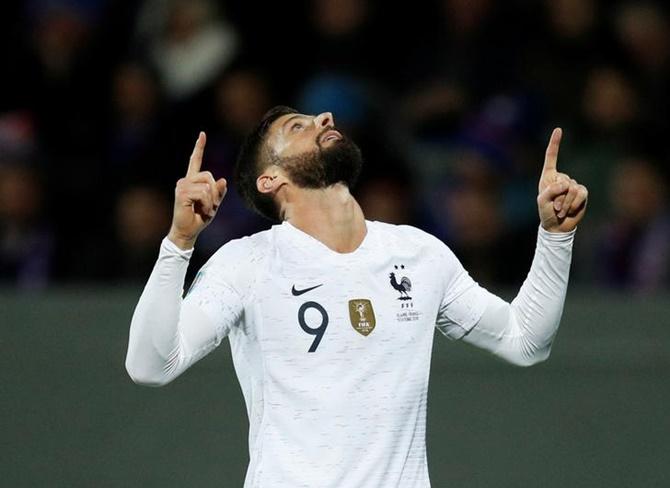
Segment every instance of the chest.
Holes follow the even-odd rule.
[[[408,352],[414,347],[423,347],[432,337],[435,320],[440,301],[439,277],[435,276],[429,266],[422,263],[420,259],[390,258],[369,263],[352,262],[323,265],[319,263],[306,263],[302,266],[275,266],[268,269],[257,282],[257,295],[249,306],[251,318],[264,355],[269,359],[292,360],[302,358],[310,362],[327,361],[356,361],[361,357],[397,357]]]

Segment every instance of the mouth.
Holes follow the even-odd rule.
[[[320,142],[323,143],[336,140],[341,140],[342,136],[337,130],[331,129],[332,130],[327,130],[320,138]]]

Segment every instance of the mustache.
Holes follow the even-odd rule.
[[[347,138],[343,132],[338,128],[334,125],[329,125],[322,129],[316,136],[315,140],[318,147],[321,147],[321,139],[324,134],[329,131],[334,130],[338,132],[342,137],[343,140],[346,140]]]

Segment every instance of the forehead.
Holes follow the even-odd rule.
[[[304,114],[298,113],[292,113],[286,114],[281,116],[271,123],[268,133],[271,134],[281,131],[286,123],[293,119],[308,118],[312,118],[312,116]]]
[[[281,152],[287,144],[288,140],[285,129],[291,120],[310,119],[314,116],[298,113],[292,113],[290,114],[286,114],[281,116],[272,122],[268,128],[266,140],[269,146],[273,148],[277,152]]]

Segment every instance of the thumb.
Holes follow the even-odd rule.
[[[227,182],[225,178],[220,178],[220,179],[216,181],[216,186],[220,196],[221,201],[224,198],[227,191]]]

